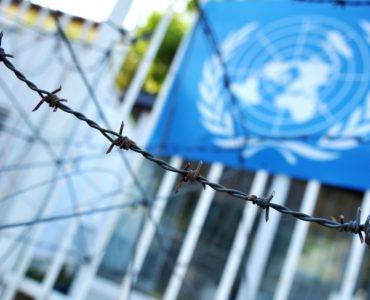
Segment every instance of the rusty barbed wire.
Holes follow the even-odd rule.
[[[184,184],[188,182],[193,183],[191,182],[197,181],[197,179],[200,175],[200,171],[203,164],[203,163],[204,162],[200,161],[197,166],[195,170],[191,170],[191,164],[192,163],[188,162],[183,169],[184,170],[190,172],[186,174],[181,176],[181,178],[178,183],[175,191],[177,194]],[[201,183],[204,190],[205,190],[206,187],[204,183]]]
[[[351,232],[359,235],[361,242],[364,242],[370,246],[370,213],[363,225],[360,222],[361,209],[359,208],[355,218],[346,222],[344,220],[338,221],[320,217],[314,217],[298,211],[295,211],[285,206],[271,202],[273,195],[265,197],[259,197],[255,195],[250,195],[240,190],[229,188],[218,183],[212,182],[200,174],[200,169],[199,165],[195,170],[190,169],[190,165],[182,169],[175,168],[163,160],[142,149],[132,140],[123,134],[123,124],[118,132],[101,127],[100,125],[80,112],[76,111],[62,103],[62,99],[56,94],[60,89],[50,92],[39,88],[36,84],[31,81],[8,60],[13,56],[5,52],[1,45],[3,34],[0,32],[0,61],[8,69],[13,72],[16,77],[34,91],[41,97],[38,108],[44,103],[52,107],[54,112],[57,108],[84,122],[90,127],[98,131],[107,139],[112,143],[110,147],[116,146],[126,151],[130,150],[141,155],[146,159],[154,163],[164,170],[176,173],[182,176],[182,181],[198,182],[203,186],[208,186],[216,191],[227,194],[233,197],[248,201],[258,206],[262,209],[266,211],[266,221],[268,221],[269,213],[269,209],[271,208],[283,214],[288,215],[300,220],[317,224],[321,226],[346,232]]]

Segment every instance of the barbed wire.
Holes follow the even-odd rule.
[[[370,213],[365,222],[361,224],[360,217],[362,209],[358,209],[356,217],[352,220],[346,222],[342,219],[338,222],[337,220],[311,216],[298,211],[295,211],[285,206],[271,202],[273,195],[263,197],[259,197],[255,195],[249,195],[242,191],[224,186],[218,183],[212,182],[200,174],[200,170],[185,169],[175,168],[163,160],[142,149],[132,140],[123,134],[123,122],[121,126],[122,130],[117,132],[112,130],[101,127],[100,125],[80,112],[74,110],[62,102],[58,95],[58,91],[49,92],[40,88],[26,77],[21,71],[17,69],[9,59],[13,56],[9,54],[1,47],[1,41],[4,34],[0,33],[0,62],[7,68],[21,81],[25,83],[29,88],[38,94],[41,98],[34,111],[45,103],[55,110],[59,109],[64,112],[72,115],[92,128],[98,131],[115,147],[125,150],[130,150],[139,154],[145,159],[150,161],[167,171],[176,173],[181,176],[181,181],[197,182],[203,186],[208,186],[216,191],[228,194],[233,197],[245,200],[253,203],[266,211],[266,220],[268,220],[269,212],[269,207],[283,214],[289,215],[303,221],[315,223],[325,227],[353,233],[359,235],[361,242],[364,242],[370,246]]]
[[[195,5],[199,15],[200,23],[202,26],[203,31],[210,44],[222,70],[222,74],[223,84],[226,90],[230,96],[232,102],[236,101],[235,100],[235,96],[231,88],[231,77],[228,71],[227,64],[223,56],[220,48],[214,31],[206,14],[201,5],[199,0],[195,0]],[[359,207],[356,218],[356,219],[351,222],[353,223],[349,224],[352,229],[348,230],[353,232],[358,231],[358,227],[356,226],[360,224],[361,209]],[[283,137],[272,137],[272,139],[283,140],[290,139]],[[365,223],[369,228],[370,213]],[[300,136],[299,138],[308,140],[310,136]],[[330,139],[336,139],[336,137],[327,135],[325,138]],[[267,205],[266,214],[266,221],[268,221],[268,207]],[[361,242],[363,242],[363,238],[360,233],[359,235]],[[271,137],[265,137],[266,136],[262,137],[262,141],[267,138],[271,139]],[[245,137],[246,145],[250,137]],[[344,223],[343,218],[339,218],[342,225]],[[338,0],[335,2],[346,2],[343,0]],[[235,105],[236,109],[239,110],[240,109],[238,105]],[[356,140],[361,141],[359,137],[355,137]],[[369,243],[369,237],[366,238],[368,245]],[[346,230],[349,228],[342,228],[341,230]],[[368,233],[370,229],[364,230]],[[348,137],[353,139],[354,137]],[[368,138],[366,141],[368,142]],[[261,138],[261,136],[258,137]]]
[[[231,102],[235,102],[236,98],[231,88],[231,77],[228,71],[227,64],[223,56],[220,48],[214,31],[207,16],[200,3],[199,0],[195,0],[195,5],[199,15],[199,19],[202,26],[203,31],[210,44],[222,70],[222,76],[223,84],[230,97]],[[359,207],[359,209],[356,218],[358,219],[357,224],[359,224],[361,211]],[[282,140],[286,140],[290,138],[281,137],[272,137],[273,139]],[[245,143],[247,144],[248,141],[254,137],[245,137]],[[327,135],[325,138],[330,139],[336,139],[336,137]],[[297,138],[303,138],[308,140],[310,136],[302,136]],[[267,139],[271,139],[271,137],[266,137],[262,137],[262,140]],[[268,221],[268,213],[266,213],[266,221]],[[370,215],[369,215],[366,222],[370,221]],[[238,105],[234,106],[238,110],[240,109]],[[360,240],[363,241],[363,238],[360,234]],[[354,226],[351,230],[357,230]],[[343,219],[341,217],[341,223],[343,223]],[[354,137],[358,140],[359,140],[359,137]],[[238,111],[240,116],[242,114]],[[352,225],[355,226],[354,222]]]
[[[13,94],[12,90],[6,86],[4,81],[0,79],[0,82],[6,94],[11,100],[10,100],[26,124],[33,132],[36,140],[40,142],[44,147],[51,157],[55,157],[56,154],[52,148],[49,140],[45,140],[40,134],[40,129],[35,127],[29,119],[29,115],[23,108],[19,103],[18,99]],[[0,265],[5,262],[10,255],[14,252],[17,245],[15,240],[14,243],[10,244],[8,248],[0,258]],[[43,203],[47,202],[49,198],[56,186],[56,180],[51,180],[53,181],[49,181],[47,191],[44,197]],[[64,166],[65,157],[60,157],[56,159],[54,164],[55,172],[58,173]],[[31,230],[34,225],[30,225],[20,233],[20,238],[26,237],[27,235],[31,234]],[[71,148],[72,142],[72,137],[63,145],[63,153],[65,153]],[[37,219],[41,217],[45,208],[45,204],[43,204],[39,209],[38,207],[37,213],[34,219]],[[75,124],[75,129],[78,124]],[[44,117],[44,122],[46,119]],[[68,185],[70,183],[67,181]]]
[[[52,149],[49,146],[50,142],[43,140],[42,136],[40,134],[37,129],[32,126],[31,122],[29,122],[27,113],[22,112],[22,107],[21,109],[18,104],[17,110],[21,115],[24,120],[27,124],[35,133],[30,138],[27,142],[38,141],[45,147],[50,153]],[[12,245],[8,247],[8,251],[0,259],[0,266],[2,261],[5,261],[8,256],[8,252],[10,254],[14,252],[17,241],[14,241]],[[64,179],[68,182],[67,187],[70,191],[71,200],[76,203],[76,197],[72,197],[73,192],[71,190],[70,183],[72,186],[72,182],[68,176]],[[63,165],[67,160],[63,158],[53,159],[53,164],[59,166]],[[27,232],[23,232],[18,240],[21,239],[26,238]],[[11,95],[10,100],[13,103],[15,99],[14,95]],[[112,46],[110,46],[109,51],[110,55],[112,52]],[[39,214],[33,219],[37,219],[41,216]],[[30,45],[34,44],[34,41],[29,41]],[[48,180],[48,184],[52,184],[53,181]],[[28,228],[34,226],[31,224],[26,226]],[[5,198],[10,199],[12,195],[8,195],[10,196]],[[53,36],[57,37],[57,32]],[[100,152],[100,156],[102,156],[103,152]],[[54,153],[49,154],[53,157]],[[13,132],[12,133],[13,135],[17,135]],[[26,48],[30,48],[27,45]],[[90,143],[87,143],[86,147]],[[75,162],[78,163],[77,159]],[[53,144],[55,142],[51,142]],[[71,199],[74,198],[74,200]]]
[[[85,71],[76,52],[75,52],[71,42],[63,29],[58,17],[56,15],[55,20],[58,32],[70,55],[73,63],[80,76],[82,81],[88,92],[88,94],[96,108],[100,119],[104,122],[105,126],[110,127],[108,119],[104,112],[103,108],[101,106],[92,84],[91,84]],[[120,157],[122,160],[124,165],[132,177],[136,186],[148,204],[150,203],[149,198],[145,193],[145,189],[141,186],[140,181],[137,177],[125,155],[120,151]]]

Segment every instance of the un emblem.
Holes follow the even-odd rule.
[[[221,45],[221,52],[228,66],[228,72],[232,80],[231,90],[237,101],[240,126],[236,122],[227,92],[222,83],[222,69],[216,56],[210,57],[203,65],[202,79],[199,85],[200,98],[196,106],[201,115],[203,127],[214,136],[213,143],[219,147],[231,149],[242,149],[245,157],[251,156],[267,148],[274,148],[291,164],[297,163],[297,155],[314,160],[332,160],[340,157],[341,152],[357,146],[359,137],[368,137],[370,133],[369,57],[370,23],[362,20],[359,25],[363,32],[356,31],[347,24],[332,18],[321,16],[304,18],[288,18],[261,26],[256,23],[250,23],[226,36]],[[308,141],[300,137],[315,137]],[[248,130],[241,130],[243,126]]]

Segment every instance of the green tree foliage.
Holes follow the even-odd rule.
[[[190,11],[196,11],[197,7],[197,3],[196,5],[197,0],[190,0],[187,5],[187,10]]]
[[[161,46],[151,67],[143,87],[144,91],[151,94],[157,94],[164,80],[169,67],[183,36],[188,27],[187,17],[183,14],[175,14],[170,24]],[[120,89],[125,90],[129,85],[141,60],[145,54],[150,42],[150,38],[141,38],[146,37],[153,33],[155,29],[163,16],[157,12],[152,14],[145,25],[140,28],[137,33],[137,42],[132,45],[125,61],[117,78],[117,83]]]

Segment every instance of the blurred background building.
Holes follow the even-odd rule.
[[[174,173],[168,173],[133,153],[113,150],[109,157],[105,154],[108,144],[101,136],[72,117],[62,113],[50,113],[50,107],[42,106],[37,112],[31,113],[39,99],[7,69],[0,67],[0,225],[33,220],[35,224],[0,230],[0,299],[315,299],[370,299],[370,258],[368,250],[358,241],[358,237],[327,229],[272,212],[268,224],[263,211],[252,205],[209,189],[203,190],[196,184],[188,184],[178,193],[173,193],[179,177]],[[4,34],[2,46],[16,58],[11,61],[45,90],[53,90],[62,85],[61,95],[68,100],[68,104],[109,128],[118,129],[123,119],[125,133],[141,145],[147,145],[158,115],[157,106],[164,98],[181,60],[188,35],[198,18],[194,3],[183,0],[151,1],[132,0],[102,1],[19,1],[1,0],[0,5],[0,29]],[[274,201],[316,216],[352,218],[360,205],[366,213],[370,211],[370,196],[364,192],[329,186],[315,180],[305,181],[278,174],[240,170],[214,163],[204,166],[202,173],[216,182],[261,196],[275,190]],[[93,214],[37,223],[49,216],[70,215],[82,211],[92,211]],[[179,168],[185,162],[181,156],[162,157]],[[71,44],[65,41],[56,27],[55,14]]]

